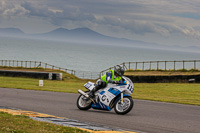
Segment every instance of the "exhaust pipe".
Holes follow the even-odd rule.
[[[89,98],[89,95],[87,94],[83,91],[79,89],[78,92],[79,93],[87,98]]]
[[[96,102],[90,97],[89,96],[88,94],[87,94],[83,91],[79,89],[78,92],[79,93],[85,97],[88,98],[96,105]]]

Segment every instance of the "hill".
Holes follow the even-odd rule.
[[[0,28],[0,35],[3,36],[14,36],[25,35],[25,33],[19,29],[17,28]]]
[[[52,31],[46,33],[36,34],[27,34],[20,30],[21,29],[13,28],[0,28],[0,36],[7,36],[12,37],[10,36],[17,37],[21,37],[39,39],[44,39],[61,41],[65,41],[79,43],[102,44],[115,45],[124,46],[141,47],[150,48],[157,47],[155,48],[159,47],[159,45],[154,43],[155,44],[136,40],[131,40],[123,38],[117,38],[103,35],[88,28],[78,28],[70,30],[62,28],[59,28]]]
[[[0,36],[18,37],[25,38],[41,39],[59,41],[64,41],[68,42],[92,44],[103,45],[123,46],[130,47],[146,48],[151,49],[158,49],[169,50],[182,51],[186,51],[199,52],[200,50],[200,48],[195,46],[185,47],[177,46],[164,46],[159,44],[147,42],[136,40],[132,40],[124,38],[119,38],[108,36],[106,36],[90,29],[88,28],[78,28],[70,30],[63,28],[59,28],[46,33],[36,34],[27,34],[17,28],[0,28]]]

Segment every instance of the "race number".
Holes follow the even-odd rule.
[[[89,81],[89,82],[84,85],[84,87],[90,90],[91,90],[95,87],[94,83],[93,83]]]
[[[132,94],[134,89],[133,87],[132,84],[131,86],[129,83],[127,88],[130,92],[131,91]]]

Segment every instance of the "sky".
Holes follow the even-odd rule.
[[[147,42],[156,43],[163,45],[177,45],[186,47],[191,46],[200,46],[200,0],[0,0],[0,28],[6,28],[10,27],[19,28],[26,33],[42,33],[51,31],[58,28],[62,28],[71,29],[87,27],[99,33],[109,36],[121,38],[126,38],[134,40],[139,40]]]

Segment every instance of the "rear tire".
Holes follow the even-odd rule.
[[[117,100],[117,101],[114,106],[114,109],[116,113],[122,115],[126,114],[132,110],[134,103],[133,99],[131,98],[133,97],[124,97],[123,100],[123,106],[121,103],[121,99]]]
[[[92,102],[89,98],[87,98],[82,95],[80,95],[77,100],[77,107],[81,110],[87,110],[91,108]]]

